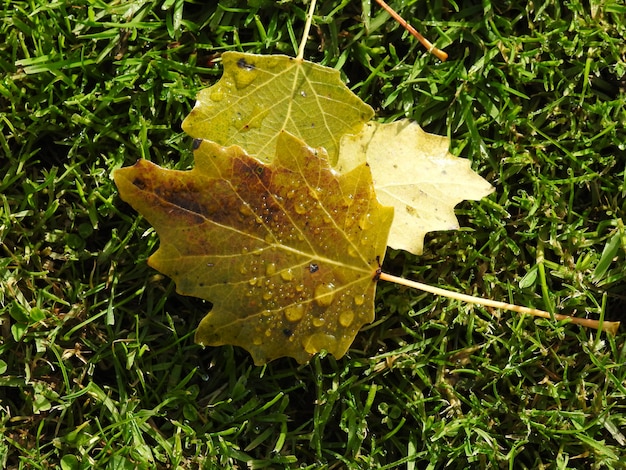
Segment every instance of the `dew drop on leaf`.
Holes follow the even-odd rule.
[[[354,313],[350,311],[344,311],[339,314],[338,322],[344,327],[348,327],[351,325],[354,318]]]
[[[253,212],[250,207],[248,203],[245,203],[240,206],[239,211],[242,215],[246,216],[250,216],[253,215]]]
[[[307,208],[306,205],[301,202],[299,202],[295,204],[294,209],[297,214],[301,215],[306,213],[307,212]]]
[[[223,100],[225,96],[223,91],[221,88],[217,88],[213,90],[212,91],[210,95],[210,99],[215,102],[219,102]]]
[[[295,304],[297,305],[292,305],[286,308],[284,312],[284,315],[287,320],[291,322],[296,322],[300,320],[303,316],[305,312],[305,307],[301,304]]]
[[[252,65],[252,68],[240,68],[234,75],[234,79],[236,88],[240,90],[245,88],[249,86],[258,76],[258,72],[257,72]]]
[[[266,265],[266,268],[265,273],[267,277],[274,275],[276,272],[276,264],[272,262]]]
[[[336,342],[336,338],[335,336],[323,333],[315,333],[303,341],[303,347],[308,353],[313,354],[323,349],[327,349],[330,345],[334,346]]]
[[[371,228],[374,225],[371,219],[371,215],[369,213],[365,213],[359,220],[359,227],[363,230],[367,230]]]
[[[334,299],[334,294],[335,286],[330,283],[328,284],[320,284],[315,287],[314,296],[315,294],[315,302],[321,307],[327,307],[331,305]]]

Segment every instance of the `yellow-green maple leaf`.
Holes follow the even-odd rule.
[[[271,161],[275,153],[276,142],[281,132],[286,131],[315,148],[324,147],[328,153],[331,164],[336,162],[340,138],[344,135],[358,132],[364,123],[373,117],[373,110],[349,90],[341,80],[339,71],[307,61],[281,55],[258,55],[235,52],[226,52],[221,56],[224,69],[222,78],[214,85],[199,92],[195,107],[183,122],[183,130],[193,137],[210,140],[222,145],[238,145],[265,163]]]
[[[362,163],[343,175],[331,169],[324,150],[314,150],[298,139],[284,132],[278,136],[276,155],[269,164],[264,164],[236,146],[225,148],[208,141],[196,141],[195,168],[189,171],[166,170],[144,160],[113,173],[121,197],[147,218],[160,235],[160,248],[149,258],[149,264],[174,279],[179,293],[209,300],[215,305],[199,325],[195,341],[205,345],[231,344],[245,347],[258,365],[282,356],[292,356],[301,364],[323,349],[340,358],[345,353],[361,326],[374,320],[374,297],[379,264],[384,256],[393,209],[381,206],[376,199],[368,166]]]

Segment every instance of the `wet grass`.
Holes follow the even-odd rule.
[[[29,2],[6,1],[0,9],[0,327],[0,465],[9,468],[500,468],[617,468],[624,462],[626,411],[625,334],[609,337],[575,326],[490,311],[381,283],[377,293],[377,321],[362,330],[346,357],[319,356],[303,367],[286,358],[255,368],[247,352],[233,347],[201,348],[193,343],[193,330],[209,307],[201,301],[176,295],[173,283],[145,265],[159,241],[149,225],[120,200],[110,177],[112,170],[143,158],[181,170],[191,165],[191,140],[179,128],[198,90],[220,78],[219,54],[226,50],[295,55],[308,5],[298,2],[220,0],[210,5],[185,0],[109,2]],[[626,200],[625,7],[621,2],[573,2],[495,3],[485,2],[390,2],[404,17],[451,56],[444,64],[430,55],[372,2],[320,2],[305,57],[341,70],[346,83],[386,121],[409,116],[431,132],[449,135],[453,153],[470,159],[474,168],[497,188],[483,201],[459,205],[462,231],[430,234],[422,257],[389,251],[385,270],[462,292],[592,318],[621,321],[626,303],[626,232],[623,221]]]

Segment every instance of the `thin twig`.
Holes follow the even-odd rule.
[[[620,322],[609,322],[573,317],[567,315],[557,314],[552,315],[548,312],[542,310],[520,306],[513,304],[481,298],[459,293],[417,282],[394,276],[383,272],[380,274],[379,279],[414,288],[427,292],[466,302],[500,309],[513,311],[547,319],[568,320],[576,324],[586,327],[604,331],[613,335],[617,334]]]
[[[379,5],[384,9],[401,25],[411,34],[431,53],[442,61],[446,61],[448,57],[447,53],[437,48],[416,30],[394,10],[386,3],[382,0],[376,0]]]
[[[298,60],[304,60],[304,51],[308,37],[316,4],[316,0],[311,0],[311,1],[307,15],[304,31],[301,40],[296,58]]]

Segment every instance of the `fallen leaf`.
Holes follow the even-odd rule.
[[[335,168],[338,172],[344,172],[366,161],[370,166],[378,199],[382,205],[395,207],[395,214],[388,241],[390,247],[420,254],[423,250],[424,235],[429,231],[458,229],[459,225],[454,212],[454,207],[463,200],[479,200],[493,191],[493,187],[471,169],[469,160],[453,156],[448,150],[450,141],[445,137],[424,132],[418,124],[404,119],[387,124],[373,122],[367,123],[359,134],[346,136],[341,141],[339,160]]]
[[[183,122],[183,130],[194,138],[208,139],[223,145],[238,145],[262,161],[269,162],[275,154],[276,141],[282,131],[287,131],[315,148],[324,147],[328,153],[331,164],[336,163],[340,137],[345,134],[358,132],[364,123],[373,117],[373,110],[349,90],[341,80],[339,71],[310,62],[281,55],[258,55],[235,52],[225,52],[222,56],[223,76],[216,84],[199,92],[195,107]]]
[[[248,350],[258,366],[281,356],[291,356],[303,364],[315,353],[325,350],[337,357],[343,356],[360,328],[374,319],[374,297],[379,266],[384,256],[393,209],[384,207],[376,200],[369,169],[366,164],[357,165],[348,172],[339,174],[330,167],[325,150],[314,150],[295,137],[283,132],[278,135],[276,155],[271,163],[264,164],[237,146],[223,147],[208,141],[195,140],[195,168],[189,171],[166,170],[142,159],[131,167],[114,171],[114,178],[121,196],[154,226],[160,236],[160,248],[148,259],[151,266],[174,279],[179,293],[210,300],[214,307],[201,322],[195,340],[202,345],[238,345]]]

